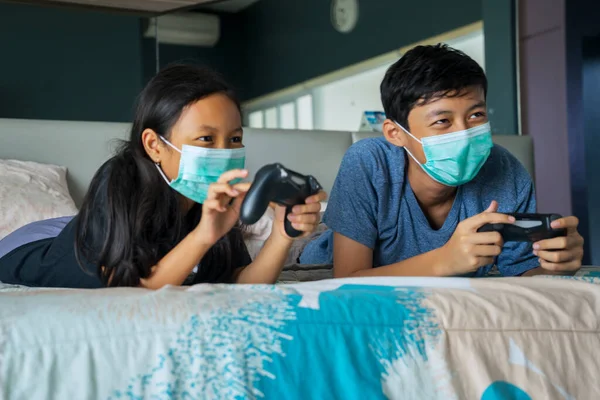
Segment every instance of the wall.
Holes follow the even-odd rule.
[[[273,0],[262,0],[243,12],[246,61],[244,67],[251,78],[246,86],[245,99],[251,99],[345,67],[350,65],[480,20],[482,15],[482,0],[463,0],[461,6],[449,6],[446,0],[428,0],[412,2],[392,0],[360,1],[360,19],[354,31],[348,34],[337,33],[332,26],[330,20],[330,1],[316,0],[291,1]]]
[[[598,171],[600,171],[600,149],[596,147],[588,147],[598,142],[598,130],[593,127],[586,131],[586,108],[594,106],[594,97],[589,87],[584,94],[584,42],[600,34],[600,3],[595,1],[575,0],[569,0],[566,4],[565,12],[566,28],[566,52],[567,67],[566,71],[567,81],[568,126],[571,191],[574,212],[582,221],[586,234],[588,254],[592,254],[595,263],[600,264],[600,249],[599,245],[600,227],[595,220],[600,208],[600,194],[598,190]],[[590,111],[597,114],[597,109]],[[596,93],[596,105],[598,98]]]
[[[486,74],[488,78],[488,86],[487,107],[492,129],[494,134],[519,134],[518,118],[517,71],[515,15],[516,11],[515,0],[482,0],[482,18],[484,23],[486,65]]]
[[[564,0],[520,0],[520,20],[521,92],[523,133],[531,135],[534,142],[536,175],[535,179],[539,212],[572,215],[571,192],[568,153],[567,116]]]
[[[586,153],[585,157],[588,209],[588,221],[590,228],[590,233],[588,239],[589,247],[592,251],[591,260],[592,265],[600,265],[600,175],[600,164],[598,160],[600,153],[600,41],[600,35],[592,38],[584,38],[583,49],[583,101],[584,113],[585,149]]]
[[[241,30],[242,23],[240,14],[219,14],[221,26],[221,35],[217,44],[211,48],[207,48],[161,44],[159,50],[160,66],[163,67],[171,63],[182,62],[206,65],[222,73],[230,84],[232,84],[242,96],[247,78],[244,59],[243,34]],[[143,79],[145,84],[156,72],[156,47],[154,39],[143,39],[142,44],[143,70]]]
[[[392,64],[387,64],[348,78],[315,88],[312,92],[314,98],[313,102],[314,106],[315,129],[328,130],[353,131],[359,128],[363,111],[383,111],[379,87],[387,69]],[[485,68],[484,39],[483,32],[479,31],[475,34],[449,42],[451,46],[464,52]]]
[[[142,73],[139,18],[114,14],[1,3],[0,11],[0,117],[72,120],[127,121],[131,119],[132,104],[141,87]]]

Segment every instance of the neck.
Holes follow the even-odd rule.
[[[179,195],[181,202],[183,214],[186,216],[196,203],[192,200],[191,200],[184,196],[180,195]]]
[[[456,194],[457,188],[444,185],[441,184],[432,179],[424,170],[411,159],[409,159],[407,170],[407,176],[413,192],[421,205],[425,207],[433,207],[448,203],[453,201]]]
[[[408,158],[407,175],[409,183],[417,201],[429,223],[434,229],[438,229],[442,227],[451,209],[456,196],[457,188],[443,185],[435,181],[415,162],[410,158]]]

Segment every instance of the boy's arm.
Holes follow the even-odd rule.
[[[392,276],[443,276],[442,269],[436,251],[431,251],[394,264],[373,268],[373,250],[366,246],[342,235],[338,233],[334,233],[334,278],[349,277]]]
[[[492,263],[494,257],[500,254],[502,241],[500,234],[496,232],[478,232],[479,228],[488,223],[513,223],[515,219],[507,215],[497,213],[498,202],[493,201],[486,211],[464,220],[460,222],[452,236],[446,244],[441,247],[419,255],[390,265],[373,268],[373,252],[370,247],[361,244],[339,233],[334,234],[334,277],[363,276],[451,276],[471,273],[483,266]]]

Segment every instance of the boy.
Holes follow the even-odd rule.
[[[532,245],[527,243],[503,243],[498,232],[478,233],[478,228],[488,223],[511,223],[514,219],[504,214],[510,212],[533,213],[537,208],[532,180],[522,165],[504,149],[493,145],[486,107],[487,80],[481,67],[465,54],[444,45],[415,47],[389,68],[381,85],[381,96],[387,119],[383,126],[384,138],[365,139],[352,146],[344,157],[324,219],[329,231],[308,246],[299,260],[303,263],[328,263],[333,259],[335,277],[384,276],[486,276],[495,264],[502,276],[510,276],[573,272],[580,268],[583,255],[583,239],[577,230],[578,220],[573,216],[553,222],[553,228],[567,228],[567,237],[541,241]]]

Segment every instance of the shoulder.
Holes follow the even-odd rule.
[[[523,165],[507,150],[501,146],[495,145],[492,149],[489,157],[480,172],[472,182],[468,183],[466,192],[471,194],[482,200],[487,204],[492,200],[498,201],[502,210],[514,212],[520,204],[524,203],[534,195],[533,180]]]
[[[345,155],[342,167],[346,167],[347,171],[339,171],[344,172],[356,171],[357,166],[366,173],[374,178],[394,181],[403,176],[405,161],[405,153],[403,149],[390,143],[383,137],[379,138],[373,138],[363,139],[357,142],[350,147]]]
[[[494,145],[491,151],[488,159],[484,165],[479,176],[489,182],[494,181],[498,181],[506,183],[513,183],[522,188],[532,183],[532,179],[528,172],[518,159],[502,146]]]

